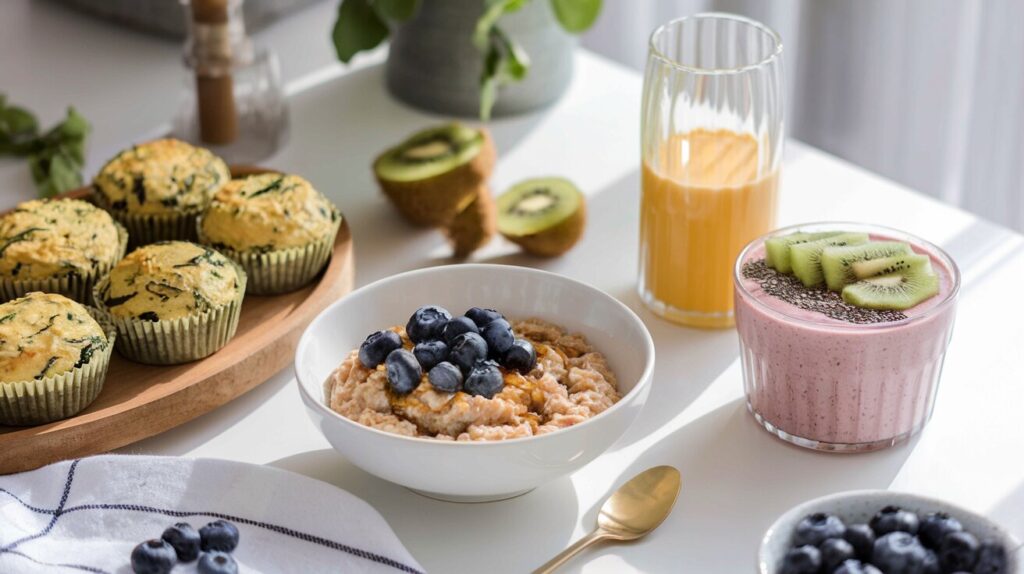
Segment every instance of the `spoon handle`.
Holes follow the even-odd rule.
[[[571,558],[586,548],[608,537],[607,531],[598,528],[577,541],[573,544],[546,563],[535,570],[532,574],[550,574]]]

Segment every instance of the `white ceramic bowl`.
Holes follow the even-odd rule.
[[[633,422],[647,398],[655,361],[653,339],[640,319],[627,306],[594,287],[552,273],[515,266],[465,264],[424,269],[392,276],[357,290],[325,309],[303,333],[296,352],[295,367],[301,396],[312,419],[334,448],[362,469],[381,478],[437,498],[462,501],[496,500],[515,496],[582,467],[609,448]],[[622,399],[607,411],[578,425],[536,437],[489,442],[447,442],[401,436],[369,428],[333,412],[324,402],[323,382],[351,350],[357,348],[369,333],[405,322],[418,306],[437,303],[457,315],[474,306],[495,308],[510,318],[538,317],[584,335],[595,348],[604,354],[617,378]]]
[[[801,504],[784,513],[769,529],[764,537],[759,551],[758,570],[760,574],[777,574],[783,557],[790,547],[791,537],[798,522],[805,516],[819,512],[834,514],[848,524],[869,522],[870,518],[882,508],[889,505],[895,505],[922,515],[931,512],[945,512],[960,521],[966,530],[981,539],[993,539],[1001,542],[1008,552],[1010,568],[1006,574],[1021,574],[1020,544],[1013,536],[989,519],[963,508],[941,500],[913,494],[881,490],[864,490],[844,492],[819,498]]]

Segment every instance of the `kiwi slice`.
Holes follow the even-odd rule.
[[[804,243],[797,244],[790,247],[790,261],[794,275],[807,287],[818,286],[824,282],[824,274],[821,264],[821,255],[825,248],[834,246],[858,245],[868,242],[868,234],[860,233],[841,233],[833,236]]]
[[[447,227],[446,232],[453,249],[453,255],[460,258],[465,257],[486,244],[494,235],[496,228],[496,205],[487,186],[479,186],[475,199],[463,211],[456,215],[451,224]]]
[[[797,232],[782,236],[772,237],[765,241],[765,264],[781,273],[791,273],[792,269],[790,257],[790,246],[805,243],[837,235],[842,232],[830,232],[812,233]]]
[[[842,292],[843,300],[853,305],[864,308],[901,311],[912,308],[921,302],[939,293],[939,278],[930,267],[912,266],[890,273],[872,277],[847,285]]]
[[[413,223],[426,226],[446,226],[475,199],[478,189],[492,173],[496,155],[495,148],[487,130],[472,128],[455,122],[418,132],[396,146],[387,150],[375,159],[372,169],[383,192],[394,204],[400,213]]]
[[[828,289],[838,292],[842,291],[844,286],[857,280],[851,269],[851,264],[855,262],[884,258],[896,255],[904,255],[913,252],[907,243],[891,241],[870,241],[860,245],[837,246],[824,248],[821,255],[821,264],[823,273]]]
[[[928,256],[911,253],[855,262],[850,265],[850,269],[856,280],[866,279],[875,276],[888,274],[913,268],[919,268],[930,273],[934,273],[931,264],[931,260]]]
[[[515,185],[497,198],[497,225],[500,233],[530,253],[543,256],[557,256],[569,250],[582,236],[586,220],[585,197],[574,184],[564,178],[551,178],[528,179]]]

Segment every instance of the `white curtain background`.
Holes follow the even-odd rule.
[[[760,20],[778,31],[783,38],[787,88],[787,127],[789,135],[928,194],[1015,229],[1024,229],[1024,0],[605,0],[603,12],[595,27],[582,39],[585,46],[634,68],[644,69],[648,36],[655,27],[673,18],[704,11],[732,12]]]

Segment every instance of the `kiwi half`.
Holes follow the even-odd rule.
[[[530,253],[542,256],[557,256],[571,249],[581,237],[586,223],[585,197],[573,183],[565,179],[548,177],[525,180],[514,186],[497,198],[497,227],[501,234]]]
[[[861,245],[833,246],[825,248],[821,255],[821,264],[823,273],[828,289],[838,292],[842,291],[843,287],[858,280],[851,268],[851,264],[860,261],[883,258],[911,253],[911,249],[908,243],[889,241],[870,241]]]
[[[483,185],[477,188],[476,196],[464,210],[455,216],[452,222],[446,229],[446,233],[453,248],[453,256],[458,257],[465,257],[486,244],[493,236],[496,230],[497,222],[495,203],[487,186]]]
[[[488,130],[471,128],[455,122],[418,132],[396,146],[389,149],[376,158],[373,164],[373,172],[382,190],[402,215],[415,224],[426,226],[446,226],[476,198],[478,188],[489,178],[495,164],[496,152]]]
[[[864,279],[846,286],[842,292],[842,299],[848,303],[865,308],[900,311],[912,308],[921,302],[939,293],[939,280],[930,265],[926,266],[910,266],[897,271]]]
[[[772,237],[765,241],[765,264],[781,273],[792,273],[790,254],[790,249],[793,245],[811,242],[840,234],[842,232],[832,232],[810,233],[797,232],[782,236]]]
[[[858,245],[868,242],[868,234],[860,233],[843,233],[833,236],[790,246],[790,256],[793,273],[805,286],[810,287],[818,286],[824,282],[824,274],[821,264],[821,255],[825,248],[834,246]]]

